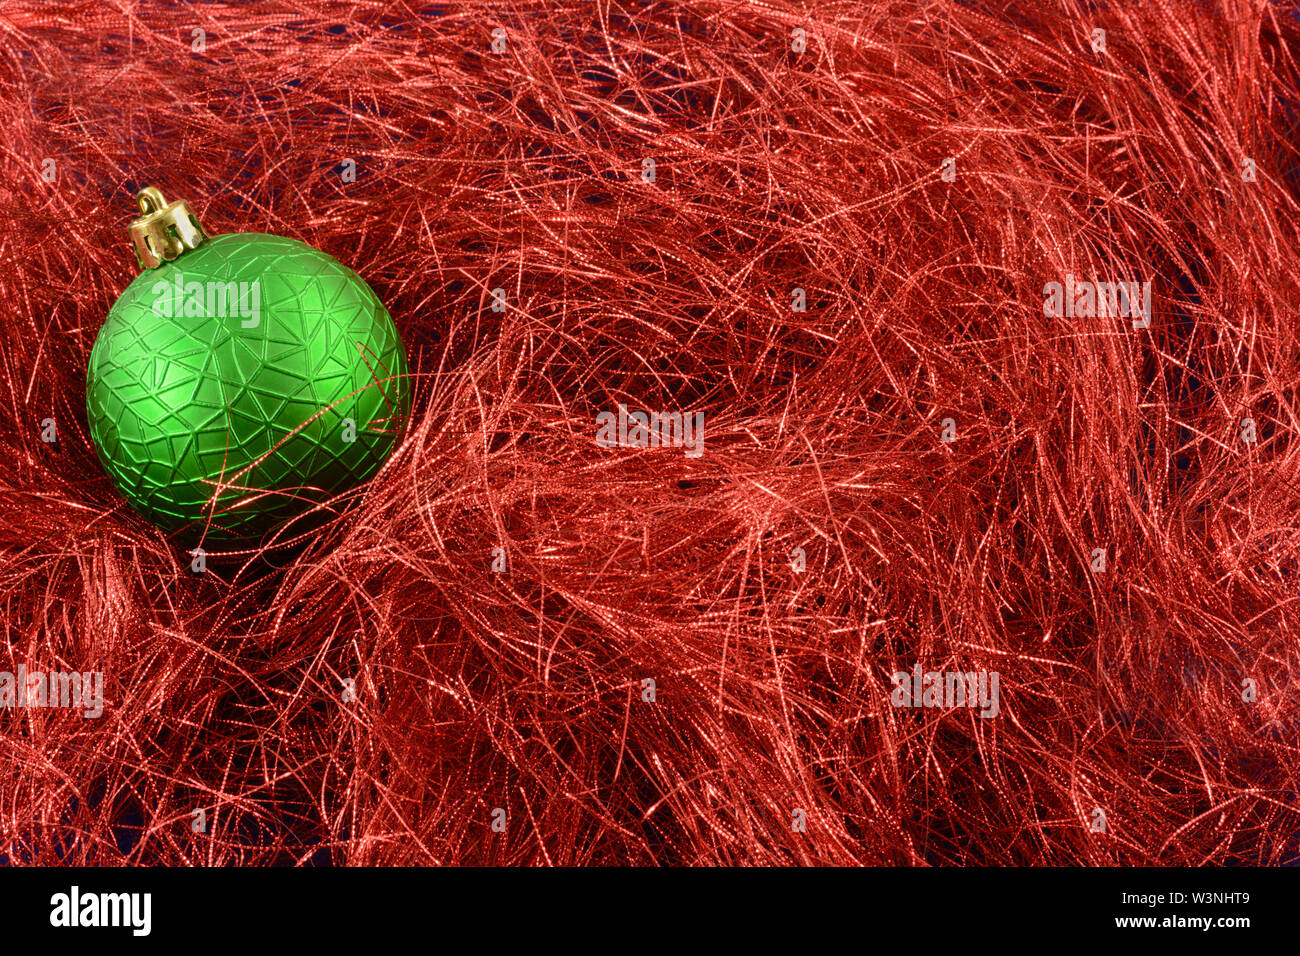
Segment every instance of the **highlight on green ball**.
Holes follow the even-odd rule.
[[[370,480],[397,446],[410,411],[411,394],[405,352],[392,318],[369,284],[338,260],[296,239],[255,233],[208,236],[186,201],[169,202],[152,186],[137,196],[141,215],[128,228],[141,270],[111,308],[91,352],[87,374],[87,412],[91,436],[104,470],[127,502],[150,522],[187,542],[248,543],[258,541],[332,497]]]

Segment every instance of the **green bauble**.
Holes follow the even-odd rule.
[[[185,206],[197,236],[192,246],[159,252],[160,263],[137,277],[112,307],[91,353],[87,384],[87,409],[91,435],[105,470],[132,507],[159,527],[189,539],[221,542],[254,540],[324,499],[362,483],[375,474],[396,445],[411,398],[403,348],[389,313],[363,279],[328,255],[294,239],[256,234],[205,236]],[[146,261],[157,244],[136,242]]]

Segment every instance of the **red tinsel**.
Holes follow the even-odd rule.
[[[1250,2],[637,2],[158,4],[7,2],[0,6],[0,298],[0,669],[102,671],[104,714],[22,706],[0,710],[0,860],[15,863],[651,864],[1280,863],[1300,860],[1298,323],[1300,31],[1294,6]],[[406,439],[384,471],[303,544],[216,558],[207,572],[124,505],[99,466],[85,427],[84,372],[96,331],[136,269],[124,232],[135,190],[149,184],[192,203],[210,232],[271,232],[305,240],[359,270],[389,307],[408,347],[417,399]],[[704,413],[704,452],[597,445],[597,414],[618,409]],[[1046,285],[1076,280],[1151,282],[1151,322],[1045,314]],[[997,673],[1001,709],[893,706],[893,673]]]

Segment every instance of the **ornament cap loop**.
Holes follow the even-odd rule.
[[[141,270],[155,268],[198,246],[208,238],[192,209],[184,199],[168,203],[160,190],[150,185],[137,194],[136,199],[141,215],[127,227]]]

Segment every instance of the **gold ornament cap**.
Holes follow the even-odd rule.
[[[158,188],[150,186],[141,190],[135,198],[142,215],[130,223],[128,230],[141,269],[152,269],[175,259],[186,251],[196,248],[208,238],[192,209],[184,199],[168,203]]]

